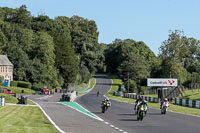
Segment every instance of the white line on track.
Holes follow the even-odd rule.
[[[46,96],[41,97],[39,98],[35,98],[38,99],[46,99],[52,97],[54,95],[48,95]]]
[[[113,128],[114,126],[115,125],[111,125],[109,126]]]
[[[44,114],[52,124],[60,133],[67,133],[65,132],[57,126],[54,122],[47,114],[42,108],[39,104],[31,100],[33,102],[41,109]],[[30,100],[30,99],[29,98],[29,100]]]
[[[105,124],[110,124],[107,122],[105,122]]]

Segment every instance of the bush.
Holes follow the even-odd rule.
[[[48,84],[37,83],[33,83],[32,89],[38,91],[39,91],[43,90],[44,86],[47,86],[48,89],[52,89],[52,87]]]
[[[32,86],[32,84],[30,82],[18,81],[18,87],[29,88],[33,87]]]
[[[0,85],[3,85],[3,77],[0,76]]]
[[[133,80],[129,80],[129,90],[127,90],[128,88],[128,81],[125,82],[126,93],[127,92],[129,91],[129,93],[138,93],[137,86],[136,82]]]
[[[18,82],[16,81],[11,81],[10,84],[10,86],[14,86],[17,87],[18,86]]]
[[[33,90],[37,91],[41,91],[43,89],[44,85],[40,83],[33,83],[32,88]]]

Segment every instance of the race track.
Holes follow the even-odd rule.
[[[199,133],[200,131],[200,117],[193,116],[181,114],[177,113],[169,112],[168,111],[166,115],[160,115],[160,110],[156,109],[152,109],[150,108],[147,115],[144,119],[143,121],[137,121],[136,117],[133,110],[134,105],[132,104],[111,100],[112,105],[105,113],[101,113],[101,102],[104,98],[104,94],[106,94],[109,90],[111,88],[112,82],[111,80],[104,76],[95,76],[96,81],[96,85],[92,91],[91,91],[87,94],[76,99],[76,101],[84,107],[104,120],[104,124],[105,123],[111,126],[109,127],[114,129],[120,132],[135,133]],[[96,94],[99,90],[100,94],[97,98]]]

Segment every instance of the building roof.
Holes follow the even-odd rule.
[[[0,66],[13,66],[13,64],[11,63],[6,55],[0,55]]]

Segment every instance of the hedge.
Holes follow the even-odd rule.
[[[31,89],[32,85],[30,82],[18,81],[17,80],[18,84],[17,86],[20,87],[27,88]]]
[[[46,86],[47,86],[48,89],[52,89],[52,87],[51,86],[47,84],[37,83],[33,83],[32,88],[34,90],[39,91],[43,89],[45,85]]]
[[[18,81],[11,81],[10,84],[12,86],[18,87]]]

